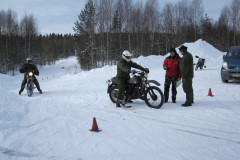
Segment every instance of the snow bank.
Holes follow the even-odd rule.
[[[184,45],[188,47],[188,50],[194,57],[195,64],[196,63],[198,59],[196,58],[195,57],[196,55],[200,57],[201,58],[205,58],[206,60],[206,65],[208,66],[213,64],[220,63],[220,66],[222,61],[223,61],[222,58],[225,53],[218,50],[210,44],[205,41],[204,41],[201,39],[199,39],[199,40],[193,43],[184,43]]]

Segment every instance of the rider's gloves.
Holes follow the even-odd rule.
[[[135,74],[136,72],[136,70],[131,70],[130,72],[131,74]]]
[[[34,72],[34,74],[38,76],[39,75],[39,71],[37,70],[32,71]]]
[[[20,71],[20,73],[24,73],[25,71],[25,70],[21,68]]]
[[[168,67],[167,66],[163,66],[164,68],[164,70],[168,70]]]
[[[149,73],[149,68],[144,68],[144,71],[147,73]]]

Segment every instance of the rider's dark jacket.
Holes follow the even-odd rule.
[[[144,68],[136,63],[132,62],[133,61],[128,62],[126,61],[122,58],[118,61],[117,68],[117,73],[116,78],[119,79],[130,79],[130,74],[129,76],[131,68],[131,67],[136,68],[142,70],[144,70]]]
[[[23,65],[22,65],[19,70],[21,74],[22,73],[25,73],[32,72],[36,75],[39,75],[39,72],[37,67],[36,66],[36,65],[28,63],[27,63]]]

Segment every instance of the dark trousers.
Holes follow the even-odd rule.
[[[192,79],[194,78],[185,78],[187,79],[183,79],[182,83],[183,81],[183,89],[186,94],[186,103],[192,103],[194,99],[193,90],[192,83]]]
[[[169,97],[169,92],[170,86],[172,83],[172,100],[174,100],[175,102],[177,93],[176,87],[177,77],[165,77],[164,91],[165,101],[167,101]]]
[[[129,79],[121,78],[117,78],[118,91],[117,100],[123,100],[123,94],[125,90],[125,88],[127,84]]]
[[[24,78],[22,82],[20,91],[22,92],[24,89],[27,82],[27,73],[25,73],[24,76]],[[34,80],[33,80],[36,87],[37,87],[38,91],[42,90],[40,88],[40,87],[39,83],[34,74],[33,77]]]

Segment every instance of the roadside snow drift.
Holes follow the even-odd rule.
[[[185,95],[181,86],[178,87],[177,104],[167,103],[159,109],[151,109],[141,100],[134,101],[132,109],[116,108],[107,95],[107,87],[106,80],[116,75],[116,66],[107,66],[89,71],[81,71],[75,56],[58,62],[52,66],[41,67],[38,79],[43,92],[42,96],[35,91],[33,97],[27,97],[25,90],[21,96],[17,94],[23,78],[22,74],[12,77],[0,74],[0,160],[42,160],[46,159],[57,160],[83,160],[87,159],[112,160],[181,160],[235,160],[240,159],[240,88],[240,83],[236,82],[225,84],[221,82],[220,73],[223,53],[217,50],[206,42],[200,40],[194,43],[185,43],[191,53],[206,59],[207,69],[195,71],[195,76],[193,81],[195,102],[193,106],[185,109],[180,105],[185,102]],[[163,62],[166,57],[158,56],[138,57],[134,61],[150,69],[149,79],[159,80],[163,91],[165,72],[162,67]],[[96,117],[98,125],[102,131],[97,133],[91,131],[93,117]],[[209,88],[212,88],[213,97],[207,96]]]

